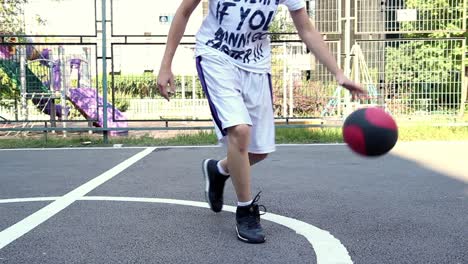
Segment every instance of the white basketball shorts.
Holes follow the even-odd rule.
[[[275,133],[272,90],[271,75],[267,73],[257,73],[246,71],[234,65],[227,60],[218,55],[205,54],[196,58],[197,69],[202,87],[209,102],[210,108],[219,142],[227,146],[227,128],[243,124],[248,124],[251,128],[251,139],[248,151],[251,153],[262,154],[270,153],[275,151]]]

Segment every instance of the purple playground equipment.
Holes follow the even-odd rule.
[[[79,87],[81,82],[81,74],[80,72],[82,60],[80,59],[70,59],[70,69],[74,69],[78,71],[77,79],[78,88],[70,88],[68,91],[68,98],[81,114],[87,119],[98,120],[92,123],[97,127],[103,127],[104,123],[103,116],[104,103],[102,97],[98,95],[96,88],[85,88]],[[128,127],[128,122],[118,120],[126,120],[125,115],[112,105],[113,104],[107,103],[107,128],[124,128]],[[109,135],[128,135],[128,130],[111,130]]]
[[[58,92],[61,88],[61,74],[60,70],[61,64],[59,60],[54,61],[52,62],[50,58],[50,50],[46,48],[40,52],[39,63],[42,65],[50,68],[52,66],[51,78],[53,78],[52,86],[54,91]],[[55,113],[57,117],[61,119],[64,113],[67,113],[67,117],[69,114],[69,107],[67,107],[66,112],[62,111],[62,105],[54,104],[52,103],[50,98],[45,98],[43,97],[39,98],[33,97],[32,102],[44,113],[48,115],[54,114],[52,112],[53,107],[55,107]],[[30,46],[27,46],[27,56],[29,57],[34,51],[34,47]],[[45,87],[51,87],[50,80],[43,82]]]
[[[8,46],[2,45],[0,45],[0,59],[7,59],[11,57],[10,50],[9,52]]]
[[[28,57],[35,52],[39,55],[38,62],[42,65],[50,68],[50,80],[42,83],[43,87],[50,87],[50,92],[59,92],[66,88],[66,97],[86,119],[95,121],[92,124],[97,127],[104,127],[103,112],[104,105],[103,98],[97,92],[97,88],[88,88],[80,87],[81,81],[81,68],[82,60],[75,58],[69,60],[70,71],[75,70],[78,72],[77,88],[63,87],[62,78],[63,78],[62,65],[63,61],[52,59],[51,49],[44,49],[39,53],[33,46],[28,46],[26,52]],[[56,116],[61,119],[67,118],[70,112],[68,106],[64,109],[62,105],[53,103],[53,97],[47,96],[36,97],[32,96],[32,102],[44,113],[52,116],[54,111]],[[112,128],[128,128],[128,122],[118,120],[126,120],[124,114],[108,102],[107,107],[107,126],[110,131],[110,135],[128,135],[128,130],[112,130]],[[7,45],[0,45],[0,60],[11,60],[14,56]],[[32,80],[41,83],[37,77],[33,76]],[[65,84],[67,87],[69,84]]]
[[[102,97],[97,95],[96,89],[92,88],[75,88],[69,90],[69,95],[68,97],[73,104],[79,111],[83,115],[88,119],[97,120],[99,121],[92,123],[98,127],[103,127],[103,105],[104,105]],[[108,103],[107,114],[107,124],[109,128],[124,128],[128,127],[127,122],[121,122],[123,121],[114,122],[113,116],[115,112],[115,120],[126,120],[125,116],[117,109],[113,107],[110,103]],[[129,131],[121,130],[116,131],[111,131],[109,135],[127,135]]]

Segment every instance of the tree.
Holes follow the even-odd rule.
[[[23,9],[28,0],[0,0],[0,43],[13,42],[24,41],[24,37],[20,37],[25,34]],[[15,80],[10,79],[7,73],[0,66],[0,100],[5,99],[16,99],[19,95],[19,86]],[[38,24],[45,24],[46,21],[42,20],[39,16],[35,18]],[[4,45],[3,49],[8,49],[14,52],[13,46]],[[54,0],[58,2],[62,0]]]
[[[23,26],[23,20],[21,7],[28,1],[26,0],[0,0],[0,34],[9,34],[16,35],[22,33],[23,29],[22,24]]]
[[[24,32],[23,27],[23,16],[21,15],[22,11],[21,8],[26,1],[27,0],[0,0],[0,46],[2,42],[7,42],[7,38],[3,35],[18,35]],[[6,72],[0,67],[0,100],[5,99],[16,99],[19,95],[19,88],[17,84],[14,80],[10,79]]]
[[[464,10],[464,0],[456,0],[452,1],[446,0],[406,0],[406,8],[411,9],[417,9],[419,13],[419,22],[405,22],[401,23],[402,30],[434,29],[439,29],[442,31],[431,33],[416,33],[408,34],[407,37],[412,38],[432,38],[455,37],[464,37],[466,45],[466,52],[468,55],[468,32],[466,28],[463,28],[463,20],[465,20],[465,25],[468,25],[468,10]],[[468,63],[468,56],[463,56],[463,51],[459,49],[455,51]]]
[[[280,6],[280,8],[269,28],[269,32],[271,33],[271,40],[273,41],[277,41],[282,39],[282,34],[296,33],[296,29],[293,24],[290,20],[289,18],[289,14],[286,9],[283,8],[285,7]]]

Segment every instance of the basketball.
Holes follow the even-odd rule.
[[[350,148],[352,150],[360,155],[373,157],[383,155],[390,151],[396,144],[398,137],[398,130],[396,122],[390,115],[380,108],[374,107],[357,109],[346,118],[343,127],[343,138],[345,142]]]

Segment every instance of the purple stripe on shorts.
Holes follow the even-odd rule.
[[[268,77],[270,92],[271,98],[272,108],[274,104],[273,97],[273,91],[272,80],[271,75],[272,74],[268,73]]]
[[[196,66],[202,88],[204,91],[207,97],[209,104],[211,113],[213,117],[215,123],[221,132],[223,136],[227,136],[227,131],[222,129],[222,124],[215,106],[210,97],[207,86],[205,78],[201,64],[202,59],[201,55],[196,58]]]

